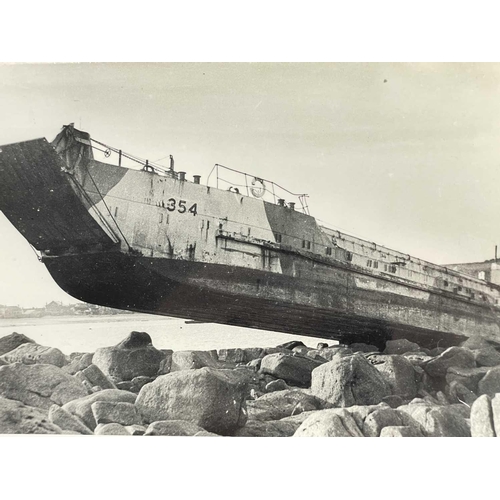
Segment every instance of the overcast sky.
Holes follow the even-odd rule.
[[[344,231],[437,263],[480,261],[494,257],[494,245],[500,243],[497,215],[500,211],[500,64],[383,63],[189,64],[40,64],[0,65],[0,145],[44,136],[51,141],[63,125],[73,122],[96,139],[153,161],[174,154],[176,169],[202,175],[203,183],[215,162],[274,180],[294,192],[308,192],[311,214]],[[72,301],[54,283],[29,246],[0,213],[0,304],[41,305],[52,300]]]

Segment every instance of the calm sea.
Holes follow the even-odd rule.
[[[269,347],[293,340],[302,340],[307,346],[316,347],[318,342],[327,342],[331,345],[334,341],[259,330],[215,324],[187,323],[181,319],[143,314],[132,314],[128,315],[104,316],[78,316],[13,319],[0,319],[0,338],[13,332],[22,333],[42,345],[58,348],[66,354],[74,352],[93,352],[98,348],[117,344],[133,330],[148,332],[151,337],[154,346],[160,349],[185,350],[204,350],[242,347]]]

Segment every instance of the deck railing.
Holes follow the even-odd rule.
[[[267,179],[260,177],[219,164],[215,164],[210,173],[207,180],[207,185],[210,185],[210,180],[215,183],[215,187],[219,189],[225,189],[251,197],[260,199],[292,208],[295,208],[296,200],[298,200],[302,212],[309,215],[309,208],[307,202],[308,195],[304,193],[303,194],[293,193],[287,189],[276,183]]]

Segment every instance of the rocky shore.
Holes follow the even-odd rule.
[[[458,347],[426,349],[406,340],[388,341],[383,352],[368,344],[305,346],[301,341],[268,348],[222,349],[218,351],[177,351],[156,349],[146,332],[132,332],[116,346],[97,349],[95,353],[73,353],[68,356],[58,349],[40,345],[23,335],[16,333],[0,338],[0,434],[144,435],[148,436],[329,437],[430,437],[447,436],[500,437],[500,353],[480,336],[472,336]]]

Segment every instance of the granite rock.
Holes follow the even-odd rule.
[[[79,418],[73,415],[65,410],[61,407],[55,404],[50,407],[48,414],[49,421],[61,428],[63,430],[72,431],[78,434],[87,435],[92,435],[93,433]]]
[[[481,379],[478,383],[478,387],[477,394],[480,395],[486,394],[492,397],[497,393],[500,393],[500,366],[496,367],[490,368],[487,372]]]
[[[413,430],[414,434],[422,436],[422,430],[420,424],[409,415],[407,413],[390,408],[381,408],[372,412],[365,418],[362,430],[365,437],[377,437],[381,436],[381,431],[386,427],[398,427],[402,426],[411,428]]]
[[[88,395],[82,398],[71,401],[63,406],[63,409],[76,416],[82,420],[86,426],[93,430],[96,428],[96,423],[92,409],[92,404],[97,401],[120,402],[135,403],[137,395],[133,393],[116,389],[106,389],[93,394]]]
[[[116,423],[109,423],[105,424],[100,424],[95,428],[94,435],[125,435],[129,437],[130,433],[123,425]]]
[[[288,421],[276,420],[269,421],[253,420],[249,420],[244,427],[237,430],[233,435],[236,437],[289,437],[293,435],[301,424]]]
[[[188,350],[186,351],[173,351],[172,357],[171,372],[187,370],[195,370],[206,367],[218,369],[219,367],[218,362],[209,351],[194,351]]]
[[[407,353],[412,353],[419,352],[421,349],[419,345],[406,339],[398,339],[394,340],[388,340],[385,347],[384,354],[391,355],[401,355]]]
[[[289,384],[305,386],[309,385],[311,381],[311,374],[313,370],[322,364],[322,363],[307,357],[298,355],[281,353],[266,355],[262,360],[260,370],[261,372],[284,380]]]
[[[221,361],[233,363],[242,363],[246,362],[245,352],[239,348],[233,348],[229,349],[222,349],[218,350],[218,360]]]
[[[380,437],[423,437],[422,433],[414,427],[410,426],[388,426],[381,429]]]
[[[245,400],[248,392],[248,378],[244,373],[237,370],[220,370],[204,367],[205,368],[173,372],[159,377],[153,382],[144,386],[139,393],[136,404],[144,420],[149,423],[162,420],[186,420],[216,434],[230,434],[245,424],[247,416]]]
[[[496,349],[491,346],[483,348],[472,350],[476,364],[481,367],[491,367],[500,365],[500,353]]]
[[[165,357],[163,352],[153,347],[150,336],[145,332],[132,332],[129,336],[121,342],[115,346],[97,349],[93,357],[93,363],[107,376],[118,381],[131,380],[138,376],[145,376],[152,377],[156,376],[161,364]]]
[[[61,405],[78,398],[87,395],[87,391],[83,385],[73,377],[63,372],[61,368],[50,364],[43,364],[27,365],[20,363],[15,363],[0,367],[0,396],[19,401],[27,405],[43,408],[47,410],[54,404]]]
[[[454,381],[459,382],[473,392],[477,392],[478,388],[478,383],[486,374],[491,368],[486,367],[468,368],[450,367],[447,371],[446,376],[446,380],[447,384],[451,384]]]
[[[460,347],[450,347],[433,359],[432,359],[420,365],[429,376],[436,378],[445,377],[447,371],[449,367],[470,368],[474,368],[475,366],[474,354],[469,349]]]
[[[70,355],[70,363],[62,367],[63,371],[71,375],[75,375],[78,371],[79,373],[92,364],[93,353],[79,353],[76,355]]]
[[[282,379],[276,379],[278,380],[273,380],[267,383],[265,387],[265,390],[267,393],[272,392],[286,390],[291,388],[287,385],[287,383]]]
[[[412,364],[404,356],[398,355],[376,355],[368,357],[368,359],[382,375],[389,386],[393,395],[400,395],[401,397],[410,399],[416,396],[417,392],[416,374]]]
[[[471,437],[496,437],[496,432],[494,424],[493,413],[491,402],[491,398],[487,395],[482,395],[474,402],[471,408],[471,414],[470,418],[471,426]]]
[[[321,399],[337,407],[346,407],[354,405],[371,405],[379,403],[385,397],[391,395],[391,389],[380,372],[362,355],[358,353],[351,356],[337,357],[330,362],[324,364],[315,369],[312,373],[311,393]]]
[[[89,382],[91,386],[98,386],[102,389],[115,389],[117,388],[113,382],[94,364],[90,364],[89,366],[83,369],[82,373]]]
[[[40,345],[35,343],[23,343],[13,350],[3,355],[2,358],[6,363],[22,363],[27,365],[40,364],[48,364],[56,366],[60,368],[67,364],[67,358],[59,349]]]
[[[27,343],[36,343],[32,339],[22,334],[16,333],[18,332],[13,332],[12,334],[0,337],[0,356],[1,356],[12,351],[21,345]]]
[[[325,409],[314,412],[303,421],[294,434],[294,437],[364,437],[353,415],[346,409]]]
[[[0,434],[60,434],[64,431],[58,426],[48,420],[47,412],[38,408],[25,405],[18,401],[11,400],[7,398],[0,397]]]
[[[183,420],[166,420],[164,421],[157,421],[152,423],[148,426],[144,435],[147,436],[193,436],[206,431],[203,428],[191,422]]]
[[[125,402],[94,401],[91,406],[95,421],[98,424],[117,423],[127,427],[135,424],[142,425],[142,420],[134,404]]]
[[[324,402],[317,398],[311,395],[308,391],[299,389],[287,389],[289,390],[278,391],[266,394],[253,401],[247,401],[248,420],[258,420],[265,421],[278,420],[292,415],[294,411],[296,415],[300,410],[297,405],[302,405],[302,411],[306,411],[320,409],[324,408]],[[307,410],[303,407],[307,405]]]
[[[435,437],[470,437],[471,433],[468,418],[465,414],[466,408],[462,405],[456,405],[442,406],[426,404],[411,404],[399,406],[398,410],[406,412],[418,422],[424,430],[426,436]]]

